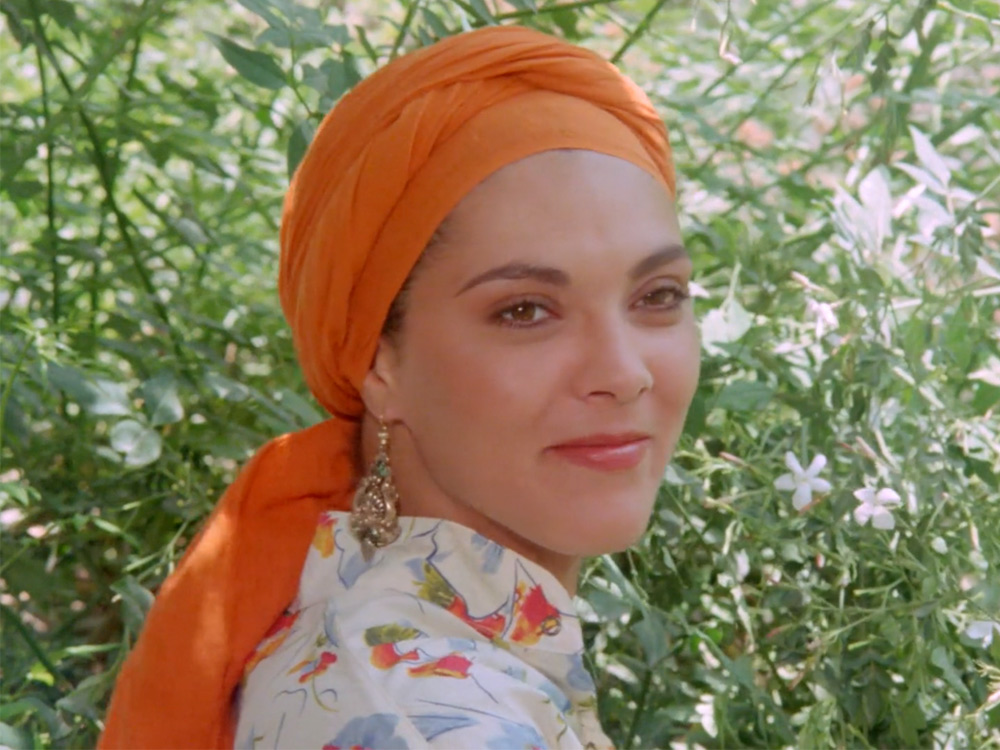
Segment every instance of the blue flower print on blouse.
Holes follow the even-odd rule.
[[[482,562],[481,571],[490,574],[495,573],[499,570],[505,549],[504,547],[477,533],[470,538],[471,547],[481,550],[482,554]]]
[[[485,746],[490,750],[541,750],[546,747],[546,740],[532,727],[527,725],[504,721],[501,725],[502,734],[488,741]]]
[[[323,750],[352,750],[356,748],[363,748],[367,750],[407,750],[407,745],[404,739],[395,734],[395,729],[399,721],[399,715],[380,713],[364,717],[352,719],[344,727],[332,740],[323,746]]]
[[[466,728],[475,725],[476,721],[468,716],[454,715],[409,715],[409,719],[426,740],[430,741],[440,735],[453,730]]]

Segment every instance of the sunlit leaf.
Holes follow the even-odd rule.
[[[874,247],[881,247],[884,240],[890,235],[893,205],[890,189],[882,168],[876,168],[867,174],[860,182],[858,188],[859,197],[869,216],[870,227],[874,236]]]
[[[719,394],[713,405],[717,408],[735,411],[756,411],[762,409],[770,401],[774,394],[774,389],[765,383],[754,381],[738,381],[726,385]]]
[[[483,0],[467,0],[469,6],[472,10],[479,20],[487,24],[491,24],[495,23],[495,19]]]
[[[293,176],[311,141],[314,133],[314,128],[311,123],[307,121],[303,121],[296,125],[289,139],[287,151],[287,172],[290,179]]]
[[[127,387],[123,384],[100,377],[90,378],[76,368],[57,364],[49,366],[49,377],[51,382],[64,392],[90,414],[102,416],[120,416],[132,413]]]
[[[140,467],[151,463],[160,457],[162,450],[162,440],[158,432],[133,419],[127,419],[116,423],[109,433],[111,446],[118,452],[124,455],[126,465]]]
[[[153,602],[153,594],[139,583],[134,577],[128,575],[111,585],[111,589],[121,597],[123,613],[125,622],[135,636],[141,631],[146,616]]]
[[[184,410],[178,394],[178,383],[176,377],[169,373],[164,373],[146,381],[141,388],[140,392],[145,402],[145,407],[149,420],[150,425],[155,426],[174,423],[184,418]]]
[[[669,651],[670,639],[665,627],[662,616],[655,610],[647,610],[641,620],[633,626],[643,650],[647,665],[652,668],[659,664]]]
[[[210,372],[205,375],[204,381],[212,390],[216,395],[228,401],[242,401],[249,397],[250,393],[248,388],[243,384],[216,373]]]
[[[933,175],[940,184],[945,186],[949,185],[951,174],[950,170],[928,137],[918,129],[911,125],[910,130],[917,156],[922,166]]]
[[[714,354],[722,351],[718,345],[736,342],[752,327],[753,317],[735,298],[725,300],[718,308],[709,311],[701,321],[702,344],[707,352]]]
[[[261,51],[248,49],[231,40],[210,32],[208,36],[227,62],[235,68],[243,77],[261,87],[274,90],[280,89],[286,85],[286,75],[273,57]]]

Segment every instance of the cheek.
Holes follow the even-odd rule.
[[[691,320],[672,330],[669,339],[656,349],[650,360],[650,365],[654,379],[654,386],[656,401],[673,427],[674,420],[682,423],[696,391],[700,372],[700,340],[695,322]],[[683,424],[677,424],[676,428],[678,433]]]
[[[555,357],[538,357],[536,352],[491,343],[481,331],[465,331],[449,336],[441,325],[435,329],[439,334],[413,342],[412,356],[408,356],[400,378],[404,389],[403,407],[408,416],[435,432],[446,429],[454,436],[465,434],[472,439],[482,435],[484,426],[488,426],[494,437],[500,432],[530,426],[549,401]]]

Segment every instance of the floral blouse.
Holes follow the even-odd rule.
[[[594,683],[584,667],[581,629],[569,593],[546,569],[461,525],[438,519],[404,517],[401,537],[365,563],[359,545],[349,530],[349,514],[331,511],[322,516],[302,573],[298,598],[268,632],[248,661],[238,699],[237,748],[372,748],[612,748],[597,719]]]

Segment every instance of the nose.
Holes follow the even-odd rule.
[[[613,401],[623,405],[633,402],[652,387],[654,381],[652,372],[647,360],[641,332],[624,322],[605,321],[589,325],[582,333],[581,344],[582,355],[578,378],[578,392],[587,400]]]

